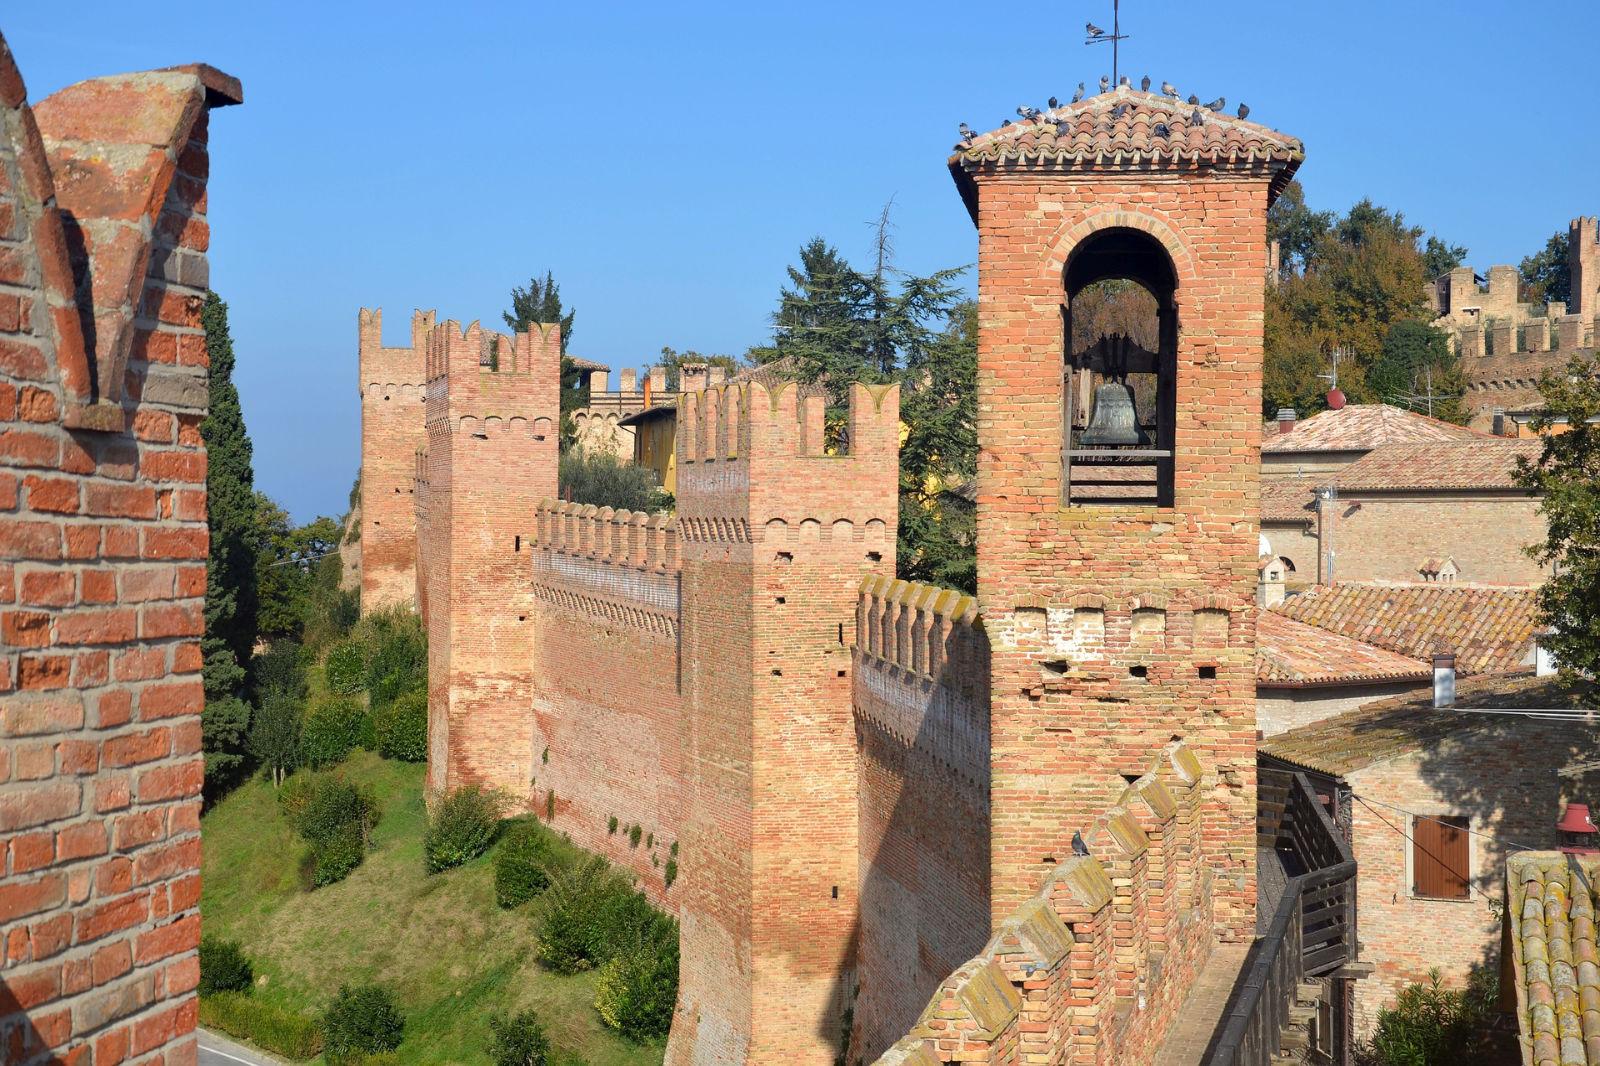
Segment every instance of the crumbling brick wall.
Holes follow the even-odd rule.
[[[68,87],[30,110],[11,54],[0,41],[0,833],[4,866],[0,873],[0,1052],[9,1064],[51,1061],[193,1061],[198,971],[201,657],[207,546],[204,445],[199,429],[207,401],[206,350],[199,316],[207,285],[208,111],[243,99],[237,81],[203,66],[102,78]]]

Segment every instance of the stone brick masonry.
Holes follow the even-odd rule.
[[[96,79],[66,88],[30,110],[11,53],[0,40],[0,738],[0,1058],[6,1062],[193,1063],[198,970],[202,689],[199,652],[207,551],[204,447],[199,430],[207,399],[207,356],[199,316],[208,283],[206,202],[208,112],[243,99],[238,81],[202,66]]]

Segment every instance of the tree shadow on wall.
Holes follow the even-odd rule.
[[[836,1062],[846,1066],[873,1061],[910,1030],[936,990],[952,971],[982,951],[990,933],[989,702],[988,643],[975,625],[950,642],[935,674],[908,669],[877,655],[858,650],[855,661],[853,711],[858,761],[859,895],[852,940],[855,965],[839,976],[835,989],[842,1031],[821,1033],[837,1050]]]
[[[20,994],[26,994],[14,974],[0,977],[0,1060],[11,1066],[32,1066],[52,1061],[51,1051],[27,1011]]]

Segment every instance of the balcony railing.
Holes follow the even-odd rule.
[[[1217,1041],[1205,1059],[1206,1066],[1265,1066],[1276,1061],[1299,983],[1326,975],[1355,960],[1355,861],[1345,841],[1303,774],[1261,769],[1258,784],[1258,845],[1278,851],[1293,874],[1288,878],[1265,933],[1258,938]]]
[[[591,410],[601,412],[632,413],[645,409],[645,394],[641,391],[590,392],[588,405]],[[649,407],[672,406],[676,401],[677,393],[663,391],[651,393]]]

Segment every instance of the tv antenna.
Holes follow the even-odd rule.
[[[1113,28],[1109,34],[1091,22],[1086,24],[1087,37],[1085,41],[1086,45],[1110,43],[1113,51],[1113,67],[1111,83],[1113,87],[1120,85],[1119,66],[1119,44],[1121,40],[1128,39],[1128,35],[1121,35],[1120,30],[1120,0],[1113,0]]]

